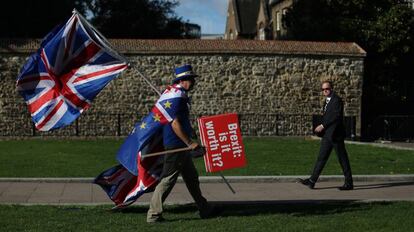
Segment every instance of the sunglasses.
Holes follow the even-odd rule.
[[[331,88],[322,88],[321,91],[328,91],[329,90],[330,92]]]

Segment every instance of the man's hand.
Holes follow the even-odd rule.
[[[321,124],[319,125],[315,128],[315,132],[318,133],[322,132],[324,129],[323,125]]]
[[[187,146],[193,150],[197,148],[198,146],[199,148],[199,144],[196,142],[192,142]]]
[[[192,157],[195,158],[201,157],[205,155],[206,151],[206,150],[203,146],[199,146],[197,143],[197,147],[192,150],[189,152]]]

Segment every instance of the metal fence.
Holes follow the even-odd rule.
[[[106,136],[125,136],[129,134],[133,128],[134,124],[138,122],[146,115],[132,114],[108,113],[86,112],[69,126],[56,130],[48,132],[43,132],[39,131],[35,128],[30,116],[26,113],[18,114],[0,113],[0,136],[5,137],[28,137],[39,136],[62,137],[76,137],[89,136],[93,137]],[[319,120],[318,115],[292,114],[273,114],[245,113],[239,115],[239,120],[242,134],[246,136],[303,136],[312,135],[313,129]],[[380,139],[394,141],[414,141],[414,115],[403,116],[393,115],[384,115],[378,117],[368,126],[367,133],[367,139],[373,140]],[[347,116],[344,120],[346,131],[347,139],[355,139],[355,132],[356,116]],[[193,123],[193,128],[197,128],[196,119],[202,115],[192,115]]]
[[[368,135],[369,139],[373,140],[382,139],[380,140],[399,141],[414,141],[414,115],[381,115],[375,119],[372,123],[368,125]]]
[[[37,130],[31,120],[30,114],[0,114],[0,136],[7,137],[21,137],[44,136],[60,137],[97,136],[126,136],[132,131],[134,124],[140,121],[146,115],[86,112],[69,126],[56,130],[48,132],[42,132]],[[312,123],[313,115],[291,114],[266,114],[247,113],[243,114],[239,114],[239,119],[241,130],[243,135],[252,136],[303,136],[312,134]],[[191,115],[193,122],[193,128],[197,128],[196,119],[202,115]]]
[[[345,116],[344,119],[345,134],[346,138],[351,140],[355,140],[357,139],[356,132],[356,116]],[[313,120],[313,127],[312,131],[319,125],[322,123],[322,116],[320,115],[313,115],[312,122]]]

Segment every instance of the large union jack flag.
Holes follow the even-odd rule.
[[[118,76],[128,65],[126,60],[110,47],[106,39],[75,10],[72,17],[64,24],[50,32],[44,39],[39,50],[30,57],[22,69],[17,79],[17,89],[24,99],[37,129],[41,131],[47,131],[68,125],[81,115],[83,111],[89,108],[93,99],[110,81]]]

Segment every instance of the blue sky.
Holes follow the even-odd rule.
[[[201,26],[201,34],[224,34],[225,28],[227,10],[228,0],[177,0],[180,4],[175,10],[176,14],[180,17],[185,21],[189,20],[189,22],[197,24]]]

